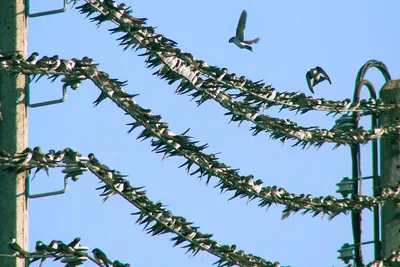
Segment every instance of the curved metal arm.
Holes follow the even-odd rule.
[[[355,83],[355,88],[353,100],[355,102],[360,100],[361,89],[365,86],[368,88],[371,98],[377,99],[376,91],[372,83],[364,78],[367,72],[371,68],[376,68],[381,72],[384,77],[386,82],[392,78],[386,66],[383,62],[375,60],[369,60],[361,67],[357,75]],[[362,218],[361,213],[356,212],[352,212],[352,221],[353,235],[355,247],[355,265],[358,267],[363,265],[361,246],[360,247],[361,239],[361,220]],[[375,260],[381,260],[381,251],[379,221],[379,207],[375,207],[373,211],[374,215],[374,248]],[[378,145],[377,141],[373,141],[372,146],[372,160],[373,194],[376,195],[376,188],[378,188],[380,183],[378,169]],[[352,169],[353,179],[360,180],[360,187],[362,187],[359,170],[360,162],[360,145],[355,145],[351,147],[352,161]],[[376,112],[371,114],[371,126],[376,127],[378,125]],[[360,112],[353,112],[352,116],[354,119],[355,127],[358,127],[358,123],[360,116]],[[354,195],[358,195],[358,190],[357,186]]]
[[[363,81],[366,73],[370,68],[376,68],[381,72],[385,79],[385,81],[391,80],[391,77],[386,65],[382,62],[377,60],[369,60],[361,67],[357,75],[356,80],[356,87],[357,89],[357,85]],[[354,98],[356,97],[356,93],[355,91]]]

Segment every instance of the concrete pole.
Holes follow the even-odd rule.
[[[25,102],[25,97],[26,77],[21,75],[16,78],[10,76],[0,71],[0,112],[2,115],[2,120],[0,120],[0,149],[4,149],[11,153],[20,152],[26,148],[28,139],[27,126],[27,112]],[[13,254],[14,252],[9,247],[10,237],[16,237],[18,243],[23,249],[28,249],[28,222],[27,201],[25,195],[25,189],[26,173],[16,176],[4,172],[0,172],[0,254]],[[11,51],[20,51],[26,58],[27,50],[27,19],[25,13],[25,0],[0,0],[0,45],[1,53]],[[9,267],[25,267],[25,259],[0,256],[0,266]]]
[[[400,137],[393,139],[381,139],[380,143],[381,169],[381,185],[392,185],[400,181]],[[382,209],[382,252],[384,257],[389,256],[392,250],[400,250],[400,208],[396,206],[392,201],[384,205]],[[389,80],[380,91],[380,96],[385,104],[400,104],[400,80]],[[396,111],[382,113],[379,117],[379,125],[385,125],[400,124],[400,110],[394,110]]]

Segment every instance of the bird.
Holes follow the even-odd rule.
[[[321,67],[317,66],[317,67],[310,69],[306,74],[306,79],[310,90],[314,95],[314,92],[313,87],[325,80],[326,80],[331,84],[332,84],[330,79],[328,75]]]
[[[246,26],[247,15],[247,11],[243,10],[239,19],[239,21],[236,30],[236,36],[230,38],[228,42],[233,43],[242,49],[246,49],[253,52],[252,48],[250,45],[258,42],[260,39],[259,37],[255,39],[251,40],[244,40],[244,30]]]
[[[48,251],[51,252],[55,252],[57,251],[59,242],[56,240],[52,240],[50,244],[47,247]]]
[[[44,255],[48,253],[49,252],[49,248],[41,241],[37,241],[36,244],[35,248],[35,252],[34,255]],[[45,258],[41,257],[43,258],[36,257],[38,258],[34,258],[29,262],[32,263],[40,259],[42,260],[40,261],[44,261]]]
[[[82,240],[78,237],[76,237],[73,241],[68,244],[68,247],[70,247],[74,249],[78,248],[79,246],[80,248],[80,242]]]
[[[90,153],[88,156],[89,159],[89,163],[94,166],[98,168],[103,171],[107,172],[111,172],[112,171],[109,167],[105,165],[100,163],[93,153]]]
[[[49,59],[51,61],[48,63],[48,67],[50,71],[53,71],[57,69],[61,64],[61,60],[59,56],[57,55],[54,56]]]
[[[26,62],[30,64],[35,65],[38,59],[39,53],[35,52],[33,52],[26,60]]]
[[[19,257],[30,257],[31,255],[30,253],[23,249],[21,247],[16,241],[16,239],[15,237],[11,237],[10,240],[9,247],[13,250],[17,252]]]
[[[103,264],[107,267],[109,267],[109,264],[113,264],[112,263],[107,257],[105,253],[99,249],[97,248],[96,248],[92,250],[92,252],[96,261],[99,263]]]

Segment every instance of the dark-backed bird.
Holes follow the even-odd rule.
[[[321,67],[317,66],[317,67],[310,69],[306,74],[306,78],[308,86],[311,92],[314,94],[314,92],[313,87],[325,80],[327,80],[331,85],[331,81],[328,75]]]
[[[31,255],[30,253],[23,249],[22,248],[16,241],[16,239],[15,237],[11,237],[10,240],[9,247],[13,250],[17,252],[19,257],[30,257]]]
[[[26,62],[30,64],[35,65],[38,59],[39,54],[37,52],[33,52],[26,60]]]
[[[106,265],[104,266],[109,267],[109,264],[113,265],[112,264],[112,263],[105,254],[104,252],[97,248],[96,248],[92,250],[92,252],[96,261],[101,264]]]
[[[259,37],[255,39],[251,40],[244,40],[244,30],[246,26],[247,14],[246,10],[243,10],[239,19],[239,21],[236,30],[236,36],[230,38],[228,42],[233,43],[242,49],[246,49],[250,51],[252,51],[252,47],[250,45],[258,42],[260,38]]]

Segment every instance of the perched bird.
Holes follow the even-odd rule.
[[[33,154],[33,150],[29,147],[25,149],[20,153],[19,153],[13,157],[13,162],[20,165],[25,165],[29,163],[32,158]]]
[[[252,47],[250,45],[258,42],[260,38],[258,38],[251,40],[245,41],[244,38],[244,30],[246,26],[247,14],[246,10],[243,10],[240,17],[236,30],[236,36],[230,38],[228,42],[233,43],[242,49],[246,49],[250,51],[252,51]]]
[[[38,59],[39,54],[37,52],[33,52],[26,60],[26,62],[30,64],[35,65]]]
[[[37,61],[35,65],[40,68],[44,68],[47,67],[48,63],[49,65],[50,59],[48,56],[45,56],[43,57]]]
[[[94,166],[98,168],[103,171],[109,172],[112,171],[109,167],[100,163],[93,153],[90,153],[88,156],[89,159],[89,163]]]
[[[54,56],[49,59],[50,60],[48,64],[49,70],[52,71],[56,70],[61,64],[61,60],[59,56],[57,55]]]
[[[57,253],[68,254],[73,254],[75,251],[75,249],[74,249],[68,245],[64,244],[62,241],[58,240],[57,243],[57,251],[56,251]],[[55,261],[57,258],[56,256],[56,258]],[[59,260],[59,257],[58,258]]]
[[[76,237],[73,241],[68,244],[68,247],[70,247],[74,249],[78,248],[79,246],[80,248],[80,242],[82,240],[78,237]]]
[[[38,254],[47,254],[45,253],[49,252],[49,250],[48,246],[43,243],[42,241],[37,241],[35,246],[35,250],[37,253]]]
[[[16,241],[16,239],[15,237],[11,237],[10,240],[9,247],[13,250],[17,252],[18,252],[18,256],[23,257],[30,257],[31,255],[30,253],[23,249],[21,247]]]
[[[97,248],[96,248],[92,250],[92,252],[96,261],[101,264],[103,264],[107,267],[109,267],[109,264],[113,265],[112,264],[112,262],[107,257],[104,252]]]
[[[313,87],[325,80],[327,80],[331,85],[331,81],[328,75],[321,67],[317,66],[317,67],[310,69],[306,74],[306,79],[310,90],[314,95],[314,92]]]
[[[130,264],[126,263],[127,264],[124,264],[117,260],[116,259],[113,263],[113,267],[130,267]]]
[[[49,252],[55,252],[57,251],[59,242],[56,240],[52,240],[50,244],[48,246],[48,248],[47,246]]]
[[[18,153],[14,155],[11,161],[13,163],[17,165],[15,166],[10,166],[6,168],[4,169],[16,175],[32,168],[29,164],[31,160],[33,155],[33,151],[32,149],[28,147],[20,153]]]
[[[38,147],[34,147],[33,152],[32,159],[30,160],[33,160],[37,162],[38,163],[47,163],[47,161],[46,156],[41,148],[37,146]]]
[[[34,255],[44,255],[48,253],[49,252],[49,248],[41,241],[37,241],[36,244],[35,249],[36,253],[35,251]],[[37,257],[38,258],[34,258],[29,262],[32,263],[40,259],[43,259],[40,261],[44,261],[45,258],[41,258]]]

